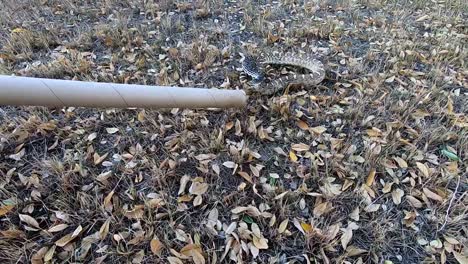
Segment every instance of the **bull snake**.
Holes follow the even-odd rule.
[[[290,53],[281,53],[278,55],[261,55],[258,62],[251,56],[245,56],[245,57],[242,63],[242,69],[245,74],[241,76],[243,83],[247,85],[248,90],[252,90],[263,95],[271,95],[276,93],[288,86],[290,84],[301,84],[305,86],[314,86],[322,82],[325,77],[325,71],[323,63],[318,60],[305,55],[301,55]],[[268,80],[265,70],[263,68],[270,65],[276,65],[293,66],[307,69],[310,73],[302,74],[294,74],[281,77],[274,79]],[[246,82],[245,73],[253,79],[249,82]]]

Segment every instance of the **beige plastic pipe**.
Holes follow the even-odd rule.
[[[228,90],[199,88],[169,87],[123,84],[61,80],[0,75],[0,105],[65,107],[70,106],[81,107],[110,108],[131,108],[135,107],[142,108],[239,108],[246,105],[247,97],[243,90]]]

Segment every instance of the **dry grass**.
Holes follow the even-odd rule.
[[[0,107],[0,259],[2,263],[96,262],[167,263],[455,263],[466,263],[467,254],[468,156],[468,94],[466,5],[464,1],[353,1],[345,0],[313,1],[280,1],[276,4],[260,4],[256,1],[233,2],[219,1],[129,1],[6,1],[0,13],[0,73],[39,77],[131,83],[243,89],[239,79],[239,52],[256,54],[272,50],[313,52],[327,64],[327,79],[320,85],[309,90],[293,90],[272,97],[252,96],[246,109],[219,111],[173,109],[157,111],[144,110],[20,107]]]

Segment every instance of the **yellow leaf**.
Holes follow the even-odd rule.
[[[16,28],[12,30],[12,33],[19,33],[28,32],[28,30],[21,28]]]
[[[370,187],[371,186],[373,185],[375,178],[376,171],[375,168],[372,168],[370,171],[366,180],[366,185]]]
[[[423,174],[425,177],[429,177],[429,169],[425,164],[418,162],[416,162],[416,164],[418,168]]]
[[[143,122],[145,119],[145,111],[143,110],[139,112],[137,118],[139,122]]]
[[[1,206],[0,209],[0,216],[2,216],[8,214],[14,207],[14,205],[3,205],[5,206]]]
[[[301,226],[302,228],[306,233],[310,233],[312,231],[313,227],[311,225],[304,222],[301,222]]]
[[[294,152],[292,151],[289,152],[289,156],[291,160],[291,161],[296,162],[297,162],[298,158]]]
[[[161,253],[163,248],[163,245],[159,239],[155,238],[151,240],[150,245],[151,250],[153,254],[160,256]]]
[[[301,120],[299,120],[297,124],[299,128],[301,128],[303,130],[308,130],[309,128],[308,124],[305,122]]]

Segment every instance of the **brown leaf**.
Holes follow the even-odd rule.
[[[159,239],[155,238],[153,238],[150,243],[151,252],[156,255],[159,256],[161,256],[162,248],[163,250],[163,245]]]
[[[431,199],[439,202],[443,202],[444,199],[439,195],[433,192],[427,188],[423,188],[423,191],[426,196]]]
[[[132,210],[125,212],[125,216],[130,219],[139,219],[143,217],[144,213],[144,205],[136,205]]]
[[[303,130],[309,130],[309,127],[307,123],[301,120],[300,119],[297,123],[298,127]]]
[[[46,253],[44,256],[44,260],[46,263],[51,261],[55,252],[56,247],[54,244]]]
[[[319,217],[325,213],[327,209],[328,205],[328,202],[324,202],[317,204],[314,208],[313,212],[314,216]]]
[[[253,184],[252,178],[248,173],[241,171],[239,171],[238,174],[247,181],[252,184]]]
[[[412,196],[407,195],[406,198],[411,205],[416,208],[422,208],[423,204],[416,198]]]
[[[370,187],[371,186],[373,185],[375,178],[376,171],[375,168],[372,168],[370,171],[366,180],[366,185]]]
[[[43,259],[45,255],[48,251],[48,247],[43,247],[37,251],[31,258],[31,264],[43,264]]]
[[[12,205],[4,205],[0,207],[0,216],[2,216],[7,214],[16,206]]]

